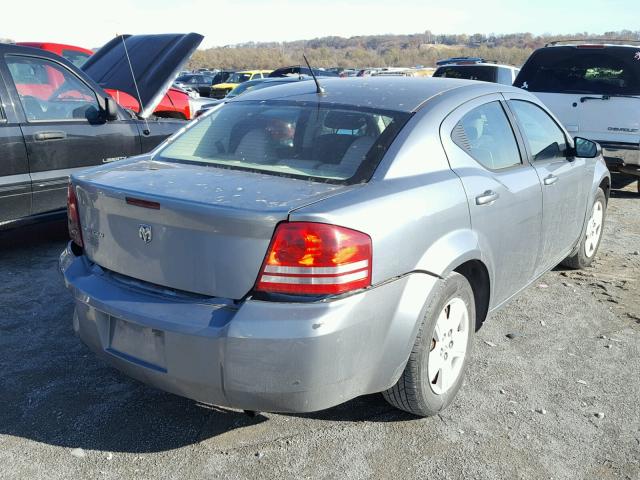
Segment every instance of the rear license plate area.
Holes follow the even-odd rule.
[[[134,323],[123,320],[116,317],[110,316],[109,341],[107,352],[130,362],[135,363],[147,368],[166,373],[165,340],[165,335],[163,331],[156,329],[141,326]]]

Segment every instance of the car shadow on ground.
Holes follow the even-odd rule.
[[[275,433],[281,429],[282,421],[272,414],[257,412],[248,413],[200,403],[155,389],[129,379],[107,366],[96,368],[91,365],[98,361],[82,348],[81,355],[67,358],[76,367],[56,372],[43,371],[36,382],[32,374],[28,380],[28,389],[12,386],[13,382],[22,382],[20,378],[0,379],[0,384],[7,392],[12,405],[2,405],[0,433],[54,446],[106,452],[135,453],[150,453],[168,451],[202,442],[234,430],[246,428],[273,421]],[[338,406],[323,411],[301,414],[282,414],[292,421],[309,420],[320,422],[388,422],[412,421],[418,418],[397,410],[386,403],[380,394],[374,394],[357,398]],[[305,422],[292,428],[312,428]]]
[[[637,193],[637,187],[632,187],[632,192],[625,188],[639,181],[638,178],[628,175],[615,172],[612,172],[612,180],[611,191],[610,196],[617,198],[640,198],[640,193]]]
[[[282,416],[257,413],[252,417],[240,411],[206,405],[152,388],[127,377],[96,357],[73,333],[71,326],[73,303],[57,271],[57,257],[68,239],[65,221],[27,226],[0,233],[0,434],[56,446],[108,452],[144,453],[167,451],[201,442],[231,431],[272,421],[276,430],[283,420]],[[330,422],[394,421],[411,420],[416,418],[394,409],[379,395],[368,395],[327,410],[304,414],[285,414],[291,425],[302,422],[294,428],[309,428],[305,421]]]
[[[27,247],[45,246],[54,242],[68,240],[68,233],[66,219],[58,219],[20,226],[5,230],[0,230],[0,252],[15,249],[21,249]]]

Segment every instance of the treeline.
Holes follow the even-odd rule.
[[[227,69],[268,68],[303,63],[301,54],[305,53],[312,64],[318,67],[362,68],[367,67],[433,66],[438,59],[454,56],[479,56],[489,60],[520,66],[533,50],[553,40],[600,38],[617,39],[640,39],[640,31],[625,30],[616,32],[607,32],[602,35],[593,35],[585,32],[569,35],[534,35],[530,33],[521,33],[494,35],[475,34],[471,35],[461,34],[450,35],[434,34],[428,30],[422,34],[357,36],[348,38],[338,37],[328,37],[279,43],[275,42],[258,43],[254,42],[206,49],[196,51],[188,64],[188,68],[223,68]]]

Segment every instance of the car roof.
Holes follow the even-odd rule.
[[[546,49],[579,49],[577,50],[586,49],[597,49],[618,48],[633,49],[638,50],[640,45],[625,44],[601,43],[592,43],[586,42],[582,44],[548,44],[544,46],[539,48],[539,50]]]
[[[292,76],[278,77],[269,77],[259,80],[264,83],[288,83],[300,81],[305,80],[312,79],[312,77],[307,75],[300,76],[296,74]]]
[[[94,53],[93,51],[82,47],[66,44],[57,43],[51,42],[16,42],[16,45],[38,48],[51,51],[62,50],[70,50],[85,53],[91,55]]]
[[[541,48],[564,47],[584,48],[587,47],[599,48],[608,47],[618,47],[633,48],[637,49],[640,45],[640,39],[610,39],[597,38],[593,39],[574,39],[558,40],[547,43]]]
[[[470,67],[485,66],[498,67],[512,69],[517,69],[518,67],[510,65],[495,63],[481,62],[476,63],[456,63],[446,64],[438,66],[438,69],[442,68],[457,67]]]
[[[421,105],[431,98],[444,95],[454,90],[466,89],[470,97],[499,92],[521,92],[521,90],[510,86],[478,81],[446,78],[416,77],[361,77],[339,78],[321,77],[320,84],[325,89],[325,94],[318,94],[314,83],[307,81],[289,82],[284,85],[248,92],[229,101],[229,103],[248,101],[263,101],[272,100],[337,104],[358,107],[366,107],[392,111],[413,112],[419,109]]]

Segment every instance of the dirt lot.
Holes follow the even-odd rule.
[[[600,256],[594,267],[582,272],[556,270],[544,276],[509,306],[491,318],[476,337],[473,361],[463,389],[454,404],[437,418],[416,419],[392,409],[377,395],[360,398],[330,410],[308,415],[264,414],[251,418],[239,412],[205,406],[152,389],[125,377],[98,360],[71,332],[72,303],[57,272],[57,256],[65,244],[65,225],[59,222],[0,235],[0,473],[1,479],[58,478],[438,478],[549,478],[640,479],[640,198],[626,178],[616,177]]]

